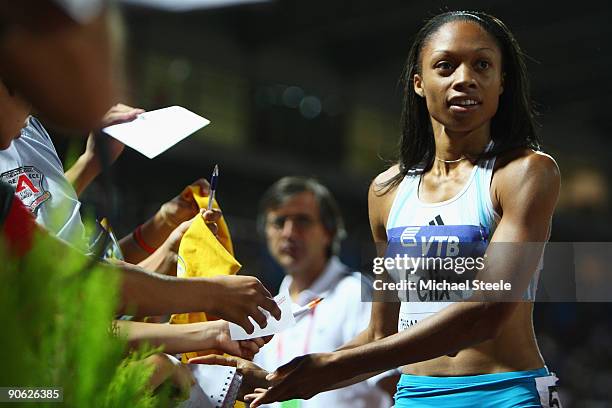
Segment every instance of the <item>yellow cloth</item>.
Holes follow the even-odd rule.
[[[218,230],[216,238],[205,223],[202,217],[197,217],[183,236],[179,248],[179,256],[177,264],[177,276],[185,278],[194,277],[210,277],[220,275],[234,275],[240,270],[241,265],[234,257],[233,247],[228,227],[223,217],[217,222]],[[170,324],[181,324],[216,320],[215,316],[208,316],[203,311],[194,313],[174,314],[170,320]],[[191,187],[194,199],[200,208],[208,208],[208,197],[202,197],[199,193],[199,187]],[[206,350],[197,352],[183,353],[182,360],[185,364],[189,358],[210,354],[223,354],[214,350]],[[233,408],[244,408],[245,404],[237,400]],[[219,209],[218,203],[214,200],[213,207]]]
[[[233,256],[233,248],[228,227],[223,217],[217,222],[218,228],[218,238],[214,236],[201,217],[197,217],[183,236],[179,248],[179,256],[177,268],[177,276],[185,278],[196,277],[210,277],[220,275],[232,275],[237,273],[242,266]],[[215,316],[208,316],[203,312],[176,314],[171,316],[170,323],[181,324],[216,320]],[[207,208],[209,198],[200,196],[198,187],[192,188],[194,198],[200,208]],[[184,353],[183,361],[197,356],[209,354],[215,351],[210,350],[201,352]],[[213,207],[219,209],[218,204],[215,200]]]
[[[242,266],[234,257],[234,249],[227,224],[222,216],[217,223],[218,230],[216,238],[201,217],[196,217],[195,221],[191,224],[181,239],[176,275],[182,278],[202,278],[220,275],[235,275]],[[203,322],[217,319],[213,316],[207,316],[205,312],[175,314],[170,317],[170,323],[178,324]],[[191,187],[194,199],[200,208],[208,208],[208,197],[201,197],[199,187]],[[183,353],[183,364],[191,358],[208,354],[223,354],[215,350],[204,350],[191,353]],[[233,408],[244,408],[245,404],[237,400]],[[219,204],[213,200],[213,208],[219,209]]]

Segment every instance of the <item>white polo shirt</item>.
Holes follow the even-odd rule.
[[[307,289],[300,293],[297,302],[292,306],[296,308],[305,305],[316,297],[325,297],[313,311],[298,319],[295,326],[275,336],[255,357],[254,362],[269,371],[273,371],[278,367],[288,362],[295,357],[309,353],[330,352],[344,345],[367,327],[370,319],[371,303],[361,301],[361,275],[357,272],[353,272],[336,257],[332,257],[321,276]],[[375,385],[377,377],[340,389],[321,393],[308,400],[300,400],[300,408],[368,408],[389,407],[394,404],[388,394]],[[292,277],[287,275],[281,283],[281,290],[290,288]],[[267,407],[280,407],[280,404],[274,404]]]

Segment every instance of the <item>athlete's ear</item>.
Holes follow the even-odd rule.
[[[415,74],[413,78],[413,88],[416,94],[424,98],[425,97],[422,79],[419,74]]]
[[[505,72],[502,72],[500,84],[499,95],[501,95],[503,93],[504,89],[505,76],[506,76]]]

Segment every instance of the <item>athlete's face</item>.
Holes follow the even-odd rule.
[[[458,132],[472,131],[488,124],[497,111],[500,96],[503,91],[502,54],[493,37],[477,24],[469,21],[453,21],[443,25],[425,42],[421,54],[421,73],[414,76],[413,83],[415,92],[425,99],[434,129],[438,123],[448,130]]]
[[[19,136],[21,131],[30,112],[30,106],[22,98],[8,90],[4,84],[0,80],[0,150],[4,150],[8,148],[13,140]]]
[[[331,243],[331,236],[323,226],[320,216],[319,205],[313,193],[309,192],[301,192],[290,197],[287,201],[277,208],[269,211],[266,216],[266,235],[268,247],[272,255],[285,271],[290,274],[304,272],[308,273],[310,268],[320,265],[326,260],[327,250]]]

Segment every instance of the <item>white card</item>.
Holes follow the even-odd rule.
[[[104,132],[151,159],[158,155],[198,130],[209,124],[210,121],[180,106],[173,106],[140,114],[134,121],[114,125],[103,128]]]
[[[286,329],[295,325],[295,319],[292,310],[292,303],[287,288],[284,291],[279,293],[274,299],[281,310],[281,319],[277,321],[268,311],[260,308],[267,318],[267,326],[262,329],[250,316],[249,318],[255,329],[252,334],[248,334],[242,327],[230,322],[229,323],[230,336],[232,340],[242,340],[261,337],[279,333]]]

